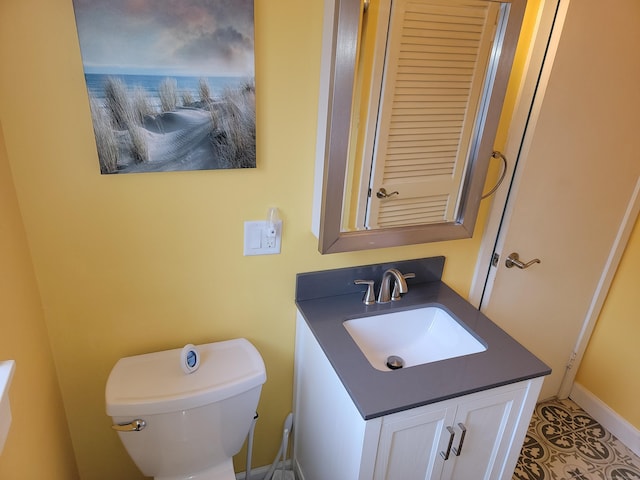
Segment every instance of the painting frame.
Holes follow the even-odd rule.
[[[254,0],[73,0],[76,23],[100,169],[101,174],[116,174],[192,170],[211,170],[256,167],[256,126],[254,16]]]

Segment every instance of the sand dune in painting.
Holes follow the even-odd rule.
[[[143,134],[147,137],[148,151],[148,159],[143,162],[135,162],[129,152],[129,135],[127,131],[121,132],[122,139],[119,143],[120,154],[119,173],[126,173],[160,171],[193,170],[214,169],[225,168],[219,161],[217,150],[209,139],[212,131],[211,115],[208,111],[197,109],[182,108],[173,112],[169,112],[146,118],[143,127]]]
[[[255,168],[255,90],[253,82],[247,82],[235,88],[225,88],[222,94],[212,98],[209,90],[203,83],[198,101],[184,92],[180,101],[174,82],[166,82],[169,87],[161,88],[159,101],[152,102],[145,90],[128,88],[120,79],[109,78],[105,85],[104,94],[101,98],[91,97],[91,110],[101,172],[106,174],[190,170],[241,168]]]

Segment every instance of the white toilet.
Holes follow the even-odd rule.
[[[182,349],[178,349],[123,358],[113,367],[106,385],[106,409],[127,451],[144,475],[160,480],[235,480],[232,457],[239,452],[248,434],[256,412],[262,386],[266,379],[264,362],[255,347],[244,338],[196,346],[199,357],[199,367],[190,374],[183,371],[181,360]]]

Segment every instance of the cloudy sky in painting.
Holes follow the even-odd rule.
[[[85,73],[164,74],[194,76],[254,76],[253,46],[253,0],[73,0]]]

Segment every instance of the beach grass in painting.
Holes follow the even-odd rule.
[[[101,172],[106,174],[160,171],[247,168],[255,167],[255,85],[251,78],[236,83],[229,81],[214,94],[206,78],[197,79],[197,93],[188,82],[180,88],[177,79],[169,77],[153,79],[126,78],[101,74],[99,79],[88,79],[91,111]]]

